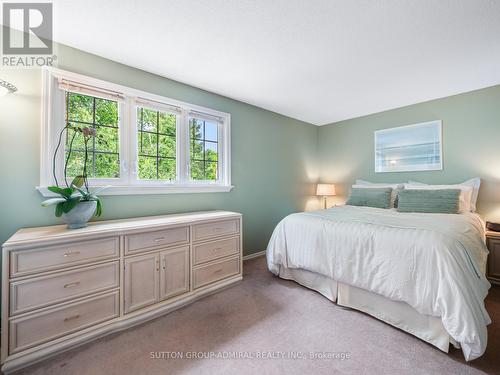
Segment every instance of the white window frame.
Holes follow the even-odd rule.
[[[195,105],[75,73],[45,66],[42,71],[42,111],[40,183],[37,188],[43,196],[54,196],[46,187],[56,184],[52,175],[52,159],[60,132],[65,125],[65,91],[59,88],[59,81],[66,81],[105,92],[111,92],[120,97],[119,109],[120,178],[112,179],[88,179],[91,187],[111,185],[111,187],[101,192],[100,195],[115,195],[226,192],[234,188],[231,184],[231,135],[230,130],[231,114]],[[138,106],[177,114],[176,136],[176,155],[177,177],[176,181],[149,180],[138,180],[137,175],[137,110]],[[190,156],[189,131],[189,116],[194,113],[218,122],[218,181],[192,181],[189,176]],[[65,182],[60,172],[64,162],[64,143],[58,152],[57,167],[57,176],[60,184]]]

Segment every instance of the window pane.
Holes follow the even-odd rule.
[[[96,126],[97,133],[96,140],[96,150],[102,151],[113,152],[117,154],[119,153],[118,146],[119,142],[118,137],[119,139],[118,128],[113,128],[101,126]]]
[[[67,114],[68,120],[78,121],[82,122],[93,123],[93,101],[94,97],[67,92]]]
[[[192,139],[191,142],[191,159],[194,160],[199,160],[203,161],[204,159],[203,141]]]
[[[218,160],[217,143],[213,142],[205,142],[205,160],[210,161],[216,161]]]
[[[204,162],[202,161],[192,161],[191,164],[191,179],[194,180],[204,180]]]
[[[96,123],[98,124],[117,127],[118,121],[118,108],[115,102],[108,100],[96,98],[95,100],[96,102]]]
[[[143,132],[140,132],[139,137],[139,154],[142,155],[147,155],[156,157],[157,155],[157,144],[158,136],[155,134]]]
[[[80,126],[76,123],[68,123],[69,127],[66,134],[66,143],[65,147],[67,151],[71,145],[72,149],[73,150],[80,150],[80,151],[84,150],[84,139],[83,135],[81,131],[81,126]]]
[[[168,157],[175,158],[176,154],[176,141],[175,137],[167,136],[163,135],[159,135],[159,148],[158,152],[160,157]]]
[[[68,160],[67,173],[68,179],[83,173],[85,161],[84,155],[85,147],[87,151],[87,165],[86,170],[88,178],[118,178],[120,174],[118,117],[118,102],[97,98],[90,96],[68,92],[66,95],[68,126],[65,145],[65,152],[66,158],[71,154]],[[86,130],[95,131],[95,135],[83,135]]]
[[[175,136],[176,132],[176,115],[167,113],[160,112],[159,115],[159,133],[172,135]]]
[[[206,162],[205,167],[205,180],[210,180],[214,181],[217,180],[217,162]]]
[[[176,116],[175,114],[138,107],[137,112],[137,127],[138,155],[138,179],[161,180],[165,180],[169,181],[176,180]]]
[[[197,119],[191,118],[189,122],[190,124],[190,138],[193,139],[203,139],[204,135],[203,121]]]
[[[157,175],[157,161],[156,157],[151,157],[139,156],[138,161],[138,175],[139,179],[156,179]]]
[[[119,159],[118,154],[111,154],[95,153],[95,172],[92,177],[99,178],[111,178],[109,177],[115,178],[119,177]]]
[[[175,159],[163,159],[163,158],[158,160],[158,178],[164,180],[175,180],[176,176],[176,166]]]
[[[217,172],[218,166],[218,124],[214,122],[194,118],[190,118],[189,122],[190,126],[190,136],[191,180],[197,180],[216,181],[218,178]]]
[[[73,151],[70,155],[68,161],[66,170],[67,176],[72,176],[72,177],[80,175],[82,175],[83,171],[84,152],[78,151]]]
[[[205,135],[205,140],[207,140],[217,142],[218,140],[218,124],[206,121],[205,122],[205,127],[204,131]]]
[[[138,118],[141,125],[140,129],[145,132],[151,132],[156,133],[157,131],[157,111],[150,110],[145,108],[139,108],[139,111]]]

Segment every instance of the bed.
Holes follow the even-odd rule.
[[[337,304],[360,310],[412,334],[446,352],[451,344],[462,349],[465,359],[469,361],[479,357],[484,353],[487,342],[487,326],[491,321],[483,303],[490,286],[485,276],[486,260],[488,251],[484,243],[484,224],[476,213],[454,214],[405,213],[394,210],[345,205],[324,210],[292,214],[283,219],[275,229],[269,243],[266,254],[269,271],[283,278],[293,280],[320,293]]]

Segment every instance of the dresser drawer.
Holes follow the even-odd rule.
[[[231,220],[227,220],[194,225],[193,229],[193,233],[194,241],[196,241],[213,238],[214,237],[229,235],[239,233],[239,219],[233,219]]]
[[[161,230],[141,233],[130,235],[125,236],[125,253],[126,255],[154,248],[167,246],[171,246],[189,243],[189,226],[184,227],[172,228]]]
[[[198,244],[193,247],[194,255],[194,263],[195,265],[203,263],[212,260],[218,259],[226,256],[238,254],[240,250],[240,237],[234,237],[232,238],[214,241],[208,243]]]
[[[25,250],[15,251],[11,251],[10,266],[11,277],[20,276],[37,272],[62,268],[75,265],[114,258],[119,256],[119,237],[110,237],[101,239],[84,241]]]
[[[100,292],[109,289],[119,287],[119,261],[115,262],[82,268],[81,269],[58,273],[46,276],[11,282],[10,287],[10,303],[11,315],[17,314],[48,305],[64,301],[69,299],[83,296],[87,294]]]
[[[23,350],[28,348],[57,338],[117,317],[119,314],[119,292],[115,291],[104,295],[90,298],[68,305],[47,310],[26,316],[11,319],[9,323],[10,333],[9,342],[10,354]]]
[[[199,288],[203,286],[223,279],[237,274],[239,273],[240,264],[240,260],[239,256],[234,258],[222,261],[212,264],[200,267],[193,270],[193,279],[194,289]]]

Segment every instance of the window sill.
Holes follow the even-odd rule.
[[[177,194],[207,193],[226,192],[231,191],[234,186],[216,185],[190,185],[188,186],[112,186],[104,190],[98,194],[99,196],[124,195],[132,195]],[[35,187],[43,197],[54,197],[58,195],[51,192],[44,186]],[[94,186],[94,188],[98,188],[98,186]]]

